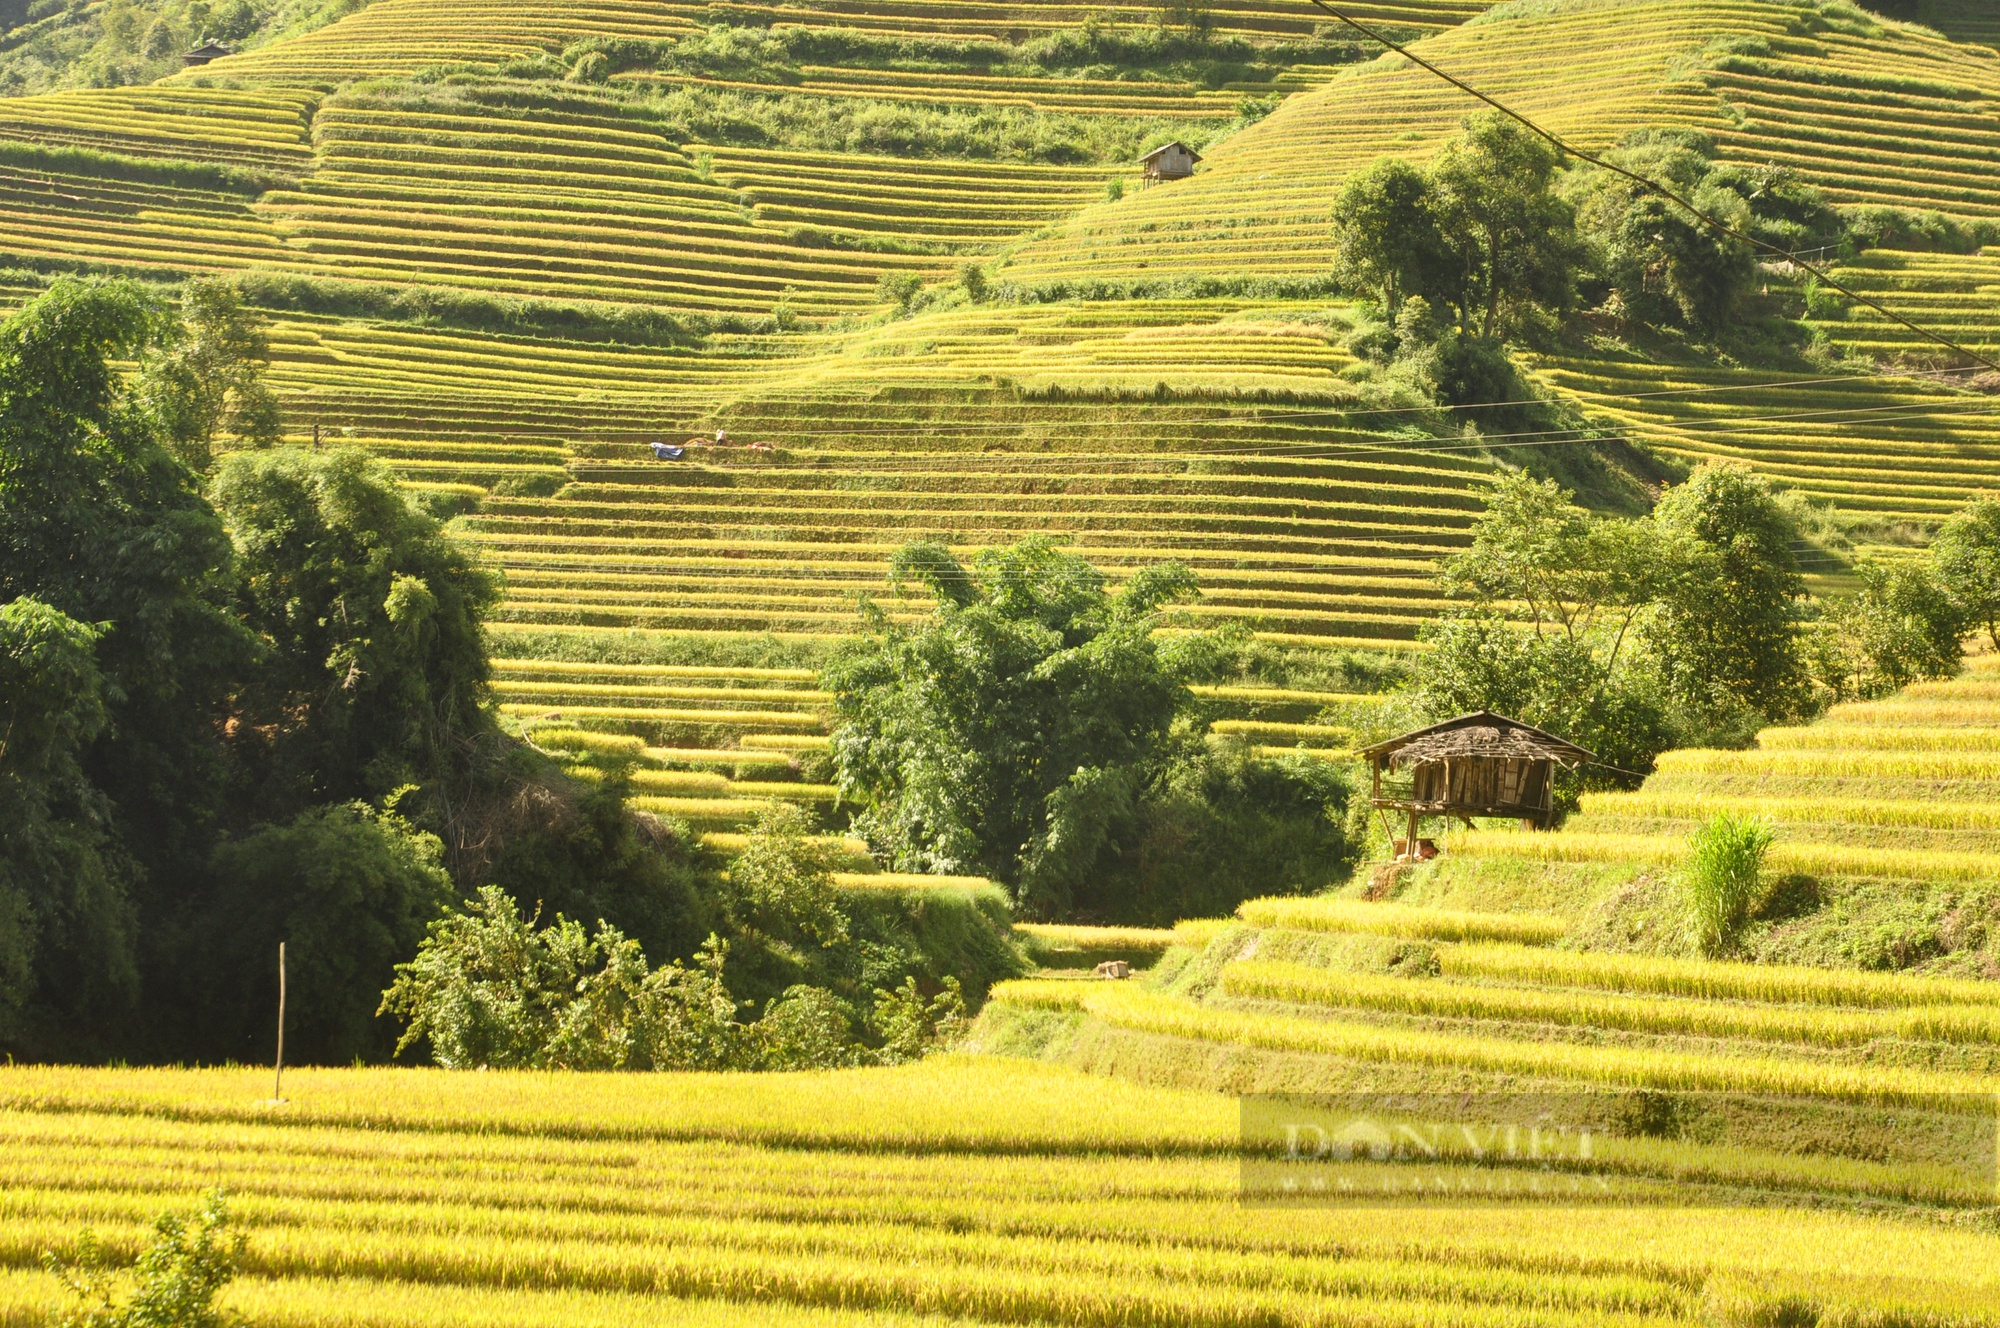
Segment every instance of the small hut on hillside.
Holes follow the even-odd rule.
[[[216,59],[234,53],[230,47],[220,42],[210,41],[184,53],[183,58],[185,67],[194,67],[206,64]]]
[[[1199,155],[1179,141],[1173,141],[1154,149],[1139,160],[1143,168],[1143,182],[1148,185],[1163,181],[1183,179],[1192,175],[1195,164],[1202,160]]]
[[[1400,857],[1420,859],[1419,829],[1424,816],[1472,817],[1493,815],[1520,819],[1526,828],[1546,827],[1553,815],[1553,777],[1556,766],[1571,770],[1594,759],[1589,751],[1532,726],[1482,710],[1402,735],[1360,750],[1373,770],[1371,804],[1375,809],[1406,812],[1409,826]],[[1408,785],[1403,785],[1400,772],[1408,772]]]

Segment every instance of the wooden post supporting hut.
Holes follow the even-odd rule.
[[[1419,861],[1424,856],[1419,832],[1424,816],[1458,817],[1470,825],[1472,816],[1501,816],[1519,819],[1525,828],[1546,828],[1553,820],[1553,779],[1555,767],[1573,769],[1595,759],[1590,752],[1552,734],[1492,712],[1480,710],[1361,749],[1373,772],[1371,806],[1379,810],[1405,812],[1408,830],[1397,860]],[[1399,786],[1398,771],[1409,771],[1408,789]]]

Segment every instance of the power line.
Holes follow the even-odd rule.
[[[1786,250],[1738,230],[1706,212],[1685,197],[1651,179],[1585,152],[1518,112],[1332,6],[1325,0],[1310,0],[1316,6],[1348,26],[1506,116],[1563,152],[1627,179],[1656,196],[1666,199],[1718,232],[1799,266],[1832,288],[1924,338],[1998,372],[2000,364],[1906,318],[1837,280],[1826,270]]]

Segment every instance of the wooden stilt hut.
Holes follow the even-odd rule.
[[[1470,823],[1473,816],[1501,816],[1519,819],[1525,828],[1545,828],[1553,817],[1553,777],[1556,766],[1571,770],[1594,759],[1588,750],[1532,726],[1485,710],[1423,728],[1360,750],[1373,770],[1371,806],[1384,811],[1401,811],[1407,814],[1407,835],[1398,858],[1421,858],[1419,831],[1424,816],[1454,816]]]

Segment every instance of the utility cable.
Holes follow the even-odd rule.
[[[1825,269],[1809,262],[1786,250],[1738,230],[1706,212],[1680,194],[1655,181],[1582,150],[1518,112],[1322,0],[1310,0],[1317,7],[1353,29],[1506,116],[1566,154],[1630,180],[1648,192],[1674,204],[1719,233],[1795,264],[1837,291],[1924,338],[2000,373],[2000,364],[1902,316],[1837,280]]]

